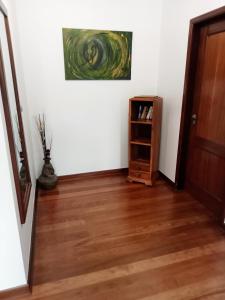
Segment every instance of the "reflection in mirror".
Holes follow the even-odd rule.
[[[21,189],[22,197],[24,197],[24,193],[26,189],[26,185],[29,181],[29,179],[27,177],[27,173],[24,156],[22,148],[22,140],[23,136],[21,131],[17,115],[15,115],[15,121],[17,129],[16,134],[15,142],[16,146],[17,159],[20,181],[20,185]]]
[[[4,108],[6,124],[9,142],[13,170],[16,189],[21,220],[21,224],[25,222],[31,187],[31,183],[26,148],[23,126],[21,109],[20,107],[18,90],[12,48],[7,16],[2,10],[0,13],[0,84],[3,104]]]

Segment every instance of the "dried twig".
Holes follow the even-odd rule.
[[[41,117],[40,113],[36,118],[36,122],[39,134],[41,139],[42,147],[44,155],[44,158],[46,155],[47,146],[46,131],[46,123],[44,113]],[[52,137],[50,142],[49,149],[51,152],[52,142]]]

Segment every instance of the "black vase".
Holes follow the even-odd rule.
[[[20,159],[21,167],[19,173],[20,180],[20,184],[21,190],[25,190],[27,182],[27,174],[25,164],[23,153],[22,151],[18,154],[20,155]]]
[[[43,169],[42,167],[42,172],[38,180],[39,186],[44,189],[53,189],[57,184],[58,179],[56,175],[53,167],[50,161],[51,161],[50,154],[50,150],[47,149],[45,153],[44,162]]]

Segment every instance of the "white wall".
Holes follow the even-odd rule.
[[[29,164],[32,186],[29,204],[27,214],[26,220],[25,224],[21,225],[19,221],[19,228],[21,240],[22,250],[25,268],[26,277],[28,275],[29,259],[30,248],[31,234],[33,218],[33,212],[35,196],[36,180],[33,151],[33,147],[31,139],[30,122],[30,115],[27,98],[26,90],[24,82],[24,77],[22,65],[21,60],[20,45],[20,41],[18,37],[17,25],[17,21],[16,16],[17,14],[15,6],[15,0],[8,0],[9,4],[9,19],[14,55],[16,72],[17,76],[18,87],[20,99],[20,103],[22,108],[22,115],[25,135]],[[19,215],[17,219],[19,220]]]
[[[0,290],[6,289],[26,284],[28,271],[31,234],[33,215],[34,195],[36,182],[35,178],[31,143],[27,116],[28,114],[25,94],[25,90],[23,85],[22,70],[19,61],[19,52],[17,48],[16,34],[14,30],[16,29],[16,24],[14,16],[15,11],[11,0],[9,0],[4,2],[8,10],[8,14],[12,35],[12,40],[19,87],[20,100],[23,108],[23,117],[26,140],[27,148],[29,155],[29,160],[32,183],[32,187],[27,216],[25,224],[21,225],[17,200],[13,175],[7,135],[4,114],[2,104],[2,100],[0,97],[0,147],[1,151],[0,160],[0,193],[1,197],[0,206],[0,271]],[[6,38],[1,29],[1,40],[3,48],[7,47]],[[10,66],[7,58],[5,61],[5,69],[10,71]]]
[[[76,0],[61,1],[47,0],[34,1],[26,0],[16,1],[17,7],[18,28],[25,79],[25,83],[31,116],[43,111],[47,118],[49,130],[53,135],[53,161],[56,171],[59,175],[127,167],[127,139],[128,133],[127,123],[128,111],[128,97],[140,94],[155,94],[157,90],[159,39],[161,16],[161,1],[145,0],[136,1],[124,0],[107,1],[103,0]],[[64,66],[62,36],[62,27],[133,31],[132,68],[132,80],[128,81],[64,81]],[[41,148],[36,132],[36,128],[32,119],[31,124],[35,149],[35,158],[37,174],[39,174],[42,158]]]
[[[160,58],[158,88],[158,92],[164,99],[162,130],[160,162],[160,170],[173,181],[175,181],[175,177],[177,154],[179,131],[181,111],[183,91],[184,78],[186,58],[188,38],[189,24],[190,19],[217,8],[225,5],[225,0],[188,0],[163,0],[163,6],[161,39]]]
[[[7,289],[16,286],[22,285],[26,283],[21,247],[20,238],[17,221],[14,199],[16,196],[13,184],[13,180],[12,167],[10,163],[9,148],[7,140],[5,125],[5,120],[3,114],[3,109],[2,100],[0,94],[0,147],[1,151],[0,162],[1,167],[0,170],[0,199],[1,197],[0,206],[0,275],[0,290]]]

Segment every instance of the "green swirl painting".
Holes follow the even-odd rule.
[[[131,79],[131,62],[132,40],[132,32],[112,31],[97,30],[75,29],[63,28],[64,61],[65,63],[65,76],[66,80],[127,80]]]

